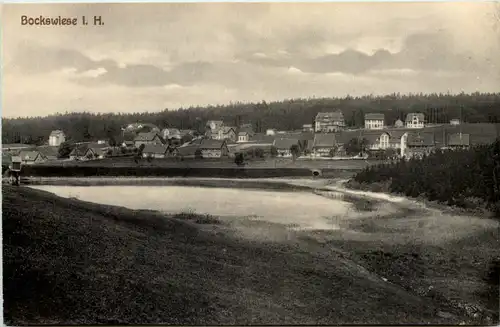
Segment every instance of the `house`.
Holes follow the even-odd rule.
[[[22,164],[27,165],[31,165],[41,163],[46,161],[47,160],[45,156],[38,151],[20,151],[19,156],[22,160]]]
[[[219,129],[216,137],[215,138],[215,139],[220,140],[225,140],[236,141],[237,137],[236,136],[236,129],[235,127],[227,126],[223,126],[223,127]]]
[[[162,130],[160,134],[164,140],[168,140],[174,138],[180,139],[181,137],[181,135],[180,130],[173,128],[166,128]]]
[[[165,142],[157,132],[142,132],[137,134],[137,135],[134,139],[134,144],[137,148],[141,145],[153,144],[160,145],[165,144]]]
[[[409,157],[420,157],[425,154],[432,152],[435,148],[435,142],[434,133],[426,132],[408,132],[406,138],[406,148],[402,156]]]
[[[328,157],[335,153],[337,149],[335,134],[329,133],[327,134],[319,133],[316,134],[312,143],[312,152],[314,156],[324,157]]]
[[[143,157],[159,158],[163,158],[167,157],[170,151],[169,147],[163,145],[153,144],[146,144],[142,152]]]
[[[88,160],[101,159],[105,157],[107,152],[110,147],[107,143],[88,142],[82,143],[77,143],[71,152],[70,151],[69,158],[72,160]]]
[[[460,119],[451,119],[450,121],[450,125],[459,125],[460,123]]]
[[[425,115],[422,113],[408,113],[406,117],[405,123],[407,128],[424,128],[425,122]]]
[[[365,129],[383,129],[384,127],[384,123],[385,119],[384,114],[378,113],[366,113],[365,116],[364,120],[365,124]]]
[[[239,132],[238,135],[238,141],[237,141],[238,143],[243,142],[248,142],[250,137],[250,136],[248,132]]]
[[[51,132],[49,136],[49,145],[52,146],[60,146],[61,143],[65,142],[65,135],[63,131],[59,130],[55,130]]]
[[[86,155],[86,154],[88,148],[88,144],[86,143],[82,143],[84,144],[75,144],[75,146],[71,152],[70,151],[69,158],[72,160],[87,160]]]
[[[272,136],[276,134],[277,132],[277,130],[275,129],[267,129],[266,131],[266,135]]]
[[[456,149],[459,148],[468,148],[470,145],[470,136],[469,134],[459,133],[455,133],[453,134],[449,134],[447,140],[446,144],[448,148]]]
[[[275,139],[275,137],[271,135],[267,135],[259,133],[257,133],[250,137],[249,142],[254,144],[265,145],[273,146]]]
[[[208,120],[206,124],[206,131],[205,135],[209,138],[211,138],[215,139],[218,137],[219,133],[219,131],[224,125],[222,120]]]
[[[204,158],[219,158],[228,156],[228,149],[226,140],[203,139],[199,147],[201,151],[201,156]]]
[[[394,124],[394,127],[397,128],[402,128],[404,127],[404,123],[401,119],[397,119]]]
[[[303,132],[314,132],[314,129],[313,124],[303,124],[302,129]]]
[[[368,141],[368,149],[373,150],[401,149],[401,137],[405,134],[406,130],[391,130],[375,131],[371,130],[366,132],[362,134],[364,138]]]
[[[174,150],[173,151],[173,155],[180,158],[185,159],[192,159],[196,157],[196,152],[199,148],[199,144],[192,144],[184,146],[178,147]]]
[[[87,148],[84,155],[87,160],[98,159],[102,159],[105,157],[108,150],[110,148],[108,144],[104,143],[93,143],[87,144]]]
[[[296,145],[300,148],[298,139],[280,138],[276,138],[273,145],[276,148],[278,156],[283,157],[290,157],[292,156],[291,147],[295,145]]]
[[[315,122],[315,132],[325,132],[323,133],[334,132],[343,129],[345,126],[345,120],[342,111],[338,110],[334,112],[321,112],[316,115]]]
[[[54,160],[58,159],[58,157],[59,147],[55,146],[40,146],[35,149],[38,151],[48,160]]]

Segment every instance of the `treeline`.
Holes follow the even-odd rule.
[[[387,191],[412,197],[423,197],[429,200],[471,209],[482,207],[491,210],[500,216],[500,139],[490,145],[482,145],[468,149],[452,151],[441,150],[426,156],[422,159],[413,159],[372,166],[367,168],[355,175],[354,182],[359,184],[386,185]]]
[[[238,126],[243,123],[252,123],[255,132],[263,132],[269,128],[276,128],[280,130],[292,130],[301,128],[303,124],[312,123],[318,112],[327,111],[342,110],[348,126],[360,127],[364,125],[364,114],[374,112],[381,112],[385,114],[386,124],[391,125],[398,119],[403,119],[409,112],[424,112],[429,123],[445,123],[454,118],[460,118],[464,121],[472,123],[483,122],[497,122],[500,118],[500,93],[483,93],[465,94],[427,94],[372,96],[335,98],[297,99],[274,102],[246,103],[233,103],[229,105],[183,108],[158,112],[103,114],[93,114],[85,112],[78,112],[52,115],[47,117],[30,117],[2,120],[2,142],[7,143],[42,143],[47,140],[51,130],[62,129],[72,139],[80,141],[119,135],[122,125],[134,122],[152,123],[161,128],[172,127],[183,129],[192,129],[202,132],[206,121],[212,119],[222,119],[228,125]]]

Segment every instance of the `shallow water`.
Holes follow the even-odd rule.
[[[351,203],[336,199],[330,199],[307,192],[275,192],[255,190],[223,188],[186,187],[182,186],[94,186],[88,187],[70,186],[31,186],[34,188],[48,191],[62,197],[73,197],[80,200],[109,205],[122,206],[133,209],[147,209],[156,210],[168,213],[193,212],[226,217],[246,217],[253,220],[263,220],[279,224],[300,226],[305,229],[338,229],[338,225],[332,223],[332,217],[345,217],[353,210]]]
[[[234,223],[235,227],[242,228],[253,237],[271,233],[276,236],[278,226],[286,227],[287,231],[308,230],[341,231],[333,236],[360,241],[373,241],[405,243],[410,242],[438,244],[489,229],[499,229],[499,222],[479,217],[446,214],[436,209],[427,208],[424,204],[416,201],[381,193],[347,190],[339,184],[325,185],[325,181],[309,180],[278,180],[291,184],[311,187],[311,192],[278,192],[248,189],[183,186],[76,186],[44,185],[30,186],[36,189],[46,190],[62,197],[72,197],[85,201],[126,207],[132,209],[148,209],[171,213],[191,212],[203,214],[211,214]],[[247,224],[248,220],[271,223],[277,226],[265,225]],[[362,209],[358,205],[367,199],[376,201]],[[354,196],[366,199],[357,201],[349,198]]]

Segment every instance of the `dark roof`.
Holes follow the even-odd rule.
[[[250,127],[242,127],[240,128],[239,129],[239,133],[248,133],[249,135],[253,135],[255,134],[252,128]]]
[[[24,162],[24,160],[29,161],[33,161],[39,156],[43,156],[40,152],[36,151],[20,151],[19,155],[22,159]]]
[[[331,133],[329,134],[316,134],[314,139],[313,146],[314,147],[334,147],[336,144],[335,134]]]
[[[340,120],[344,120],[344,118],[343,114],[341,110],[337,110],[333,112],[319,112],[316,116],[315,120],[318,121],[328,121],[332,120],[336,121]]]
[[[200,145],[200,148],[203,149],[221,149],[226,143],[225,141],[212,139],[203,139]]]
[[[296,135],[296,139],[297,138],[300,140],[306,140],[310,141],[314,140],[315,136],[315,133],[311,132],[300,132],[300,133]]]
[[[228,134],[232,129],[235,134],[236,132],[236,128],[231,126],[226,126],[222,127],[223,134]]]
[[[293,146],[291,145],[299,145],[299,143],[298,139],[281,138],[277,138],[274,142],[274,146],[278,149],[289,149]]]
[[[239,136],[249,135],[249,133],[247,132],[239,132],[238,135]]]
[[[384,114],[380,113],[368,113],[366,114],[365,115],[365,120],[384,120],[385,117]]]
[[[148,153],[161,154],[165,154],[168,148],[162,145],[150,144],[146,144],[143,150],[143,153]]]
[[[255,135],[251,136],[250,141],[258,143],[266,143],[273,144],[276,137],[276,136],[271,135],[259,134],[253,134]]]
[[[88,148],[88,144],[84,143],[85,144],[79,144],[75,145],[74,149],[71,151],[70,156],[77,156],[84,157]]]
[[[424,128],[424,131],[432,131],[435,135],[436,143],[441,145],[445,145],[445,140],[447,139],[447,135],[452,134],[458,133],[469,134],[469,139],[470,145],[485,144],[491,143],[495,141],[498,136],[500,136],[500,124],[484,123],[463,123],[459,125],[451,125],[447,124],[445,125],[428,127]]]
[[[447,145],[450,146],[469,146],[470,144],[470,135],[468,134],[459,133],[456,133],[448,135]]]
[[[198,145],[187,145],[189,146],[185,146],[176,148],[177,154],[180,156],[194,156],[197,149],[199,148]]]
[[[42,154],[47,157],[51,157],[58,156],[59,147],[55,146],[41,146],[36,148],[36,150],[40,152]]]
[[[410,132],[409,134],[408,132],[408,137],[407,142],[408,146],[434,146],[435,144],[434,133],[430,132]]]
[[[160,135],[158,133],[154,132],[140,132],[142,133],[138,133],[136,137],[135,136],[134,141],[151,141],[156,137],[160,137]]]

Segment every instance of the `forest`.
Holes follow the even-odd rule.
[[[251,123],[256,132],[263,132],[270,127],[282,130],[292,130],[301,128],[303,124],[311,124],[318,112],[342,110],[347,126],[358,127],[364,126],[364,114],[375,112],[385,113],[386,125],[392,125],[398,118],[403,120],[406,114],[412,112],[421,112],[426,114],[427,121],[431,123],[445,123],[454,118],[460,118],[465,122],[473,123],[482,122],[497,122],[500,117],[500,93],[478,93],[462,94],[420,94],[352,97],[295,99],[272,102],[246,103],[232,103],[228,105],[181,108],[172,110],[168,108],[157,112],[117,113],[104,113],[100,114],[90,113],[78,108],[71,108],[71,112],[60,113],[44,117],[3,118],[2,123],[2,143],[44,144],[52,130],[61,129],[74,141],[85,141],[119,136],[122,125],[135,122],[152,123],[161,128],[171,127],[203,131],[206,121],[212,119],[223,120],[226,125],[238,126],[243,123]]]
[[[370,185],[381,186],[380,191],[386,191],[411,197],[422,197],[431,201],[435,201],[445,204],[469,209],[484,208],[494,212],[500,218],[500,139],[492,144],[476,146],[469,149],[455,150],[440,150],[426,156],[422,160],[416,159],[404,160],[368,167],[356,174],[351,185],[357,188],[363,188]]]

